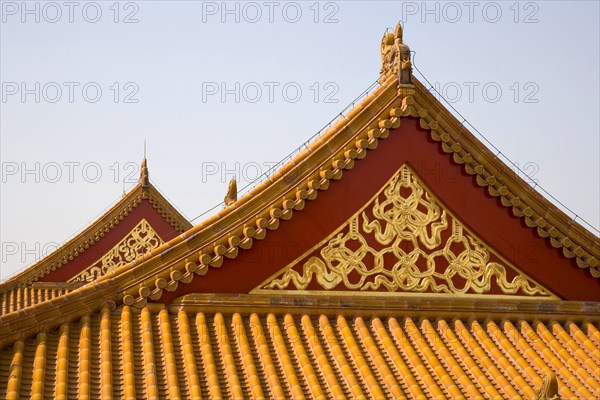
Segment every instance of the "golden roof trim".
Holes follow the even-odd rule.
[[[304,294],[197,294],[187,294],[172,301],[167,307],[170,311],[175,312],[184,308],[189,311],[221,312],[225,313],[236,312],[244,315],[270,313],[310,314],[318,313],[330,316],[341,314],[347,316],[378,316],[399,315],[415,317],[438,318],[487,318],[497,320],[505,318],[547,321],[551,320],[562,321],[587,321],[600,323],[600,303],[593,302],[571,301],[524,298],[517,299],[503,297],[501,305],[495,295],[487,298],[447,297],[442,300],[423,295],[388,297],[355,297],[336,294],[322,295],[309,292]],[[158,306],[158,303],[148,303],[148,306]]]
[[[83,286],[84,282],[33,282],[31,286],[32,289],[45,289],[70,290],[78,288]]]

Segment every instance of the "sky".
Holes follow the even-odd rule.
[[[85,227],[136,184],[145,144],[152,183],[188,218],[199,224],[223,200],[229,179],[236,175],[239,189],[256,180],[310,138],[377,80],[380,67],[380,40],[386,29],[403,20],[405,41],[414,52],[415,76],[424,81],[423,76],[458,113],[519,168],[524,179],[551,194],[572,211],[566,213],[596,234],[600,223],[600,60],[600,10],[598,1],[403,2],[399,1],[129,1],[63,2],[1,1],[0,78],[2,86],[0,108],[0,234],[1,252],[0,281],[38,260]]]

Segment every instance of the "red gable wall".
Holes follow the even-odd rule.
[[[147,199],[145,199],[136,207],[121,221],[103,237],[98,241],[65,265],[39,279],[39,281],[46,282],[65,282],[89,266],[110,250],[118,243],[144,218],[146,219],[151,226],[160,236],[163,241],[167,241],[172,239],[179,234],[153,207]]]
[[[578,268],[574,259],[568,259],[520,219],[512,215],[511,210],[501,205],[500,200],[489,195],[486,189],[477,185],[474,177],[466,174],[462,166],[455,163],[414,119],[404,119],[400,128],[392,131],[387,139],[381,141],[378,148],[369,152],[365,160],[357,160],[354,168],[346,172],[340,181],[332,181],[329,189],[319,194],[316,200],[307,202],[304,210],[295,212],[291,221],[281,221],[278,229],[268,233],[264,240],[256,242],[250,250],[241,250],[237,258],[232,260],[226,259],[220,269],[210,268],[205,276],[197,277],[189,284],[181,283],[175,292],[166,292],[160,300],[167,303],[175,298],[188,293],[247,293],[273,274],[287,265],[319,242],[344,223],[378,191],[406,161],[422,180],[447,207],[467,226],[483,240],[524,272],[565,300],[577,300],[600,301],[600,281],[592,277],[589,272]]]

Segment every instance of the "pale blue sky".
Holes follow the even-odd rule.
[[[416,53],[415,65],[447,96],[455,99],[452,105],[507,156],[533,174],[538,183],[592,225],[599,227],[599,108],[599,2],[475,2],[471,9],[463,2],[379,2],[353,1],[317,2],[206,2],[196,1],[76,2],[71,10],[62,2],[27,2],[28,14],[20,2],[3,1],[1,33],[1,133],[2,185],[0,196],[2,259],[0,279],[5,279],[78,231],[118,199],[133,183],[124,181],[142,159],[144,139],[147,143],[151,180],[190,220],[223,200],[229,178],[236,173],[240,187],[302,144],[377,79],[380,66],[379,45],[382,33],[402,18],[405,22],[405,40]],[[221,98],[223,88],[231,91]],[[22,98],[23,89],[31,91]]]

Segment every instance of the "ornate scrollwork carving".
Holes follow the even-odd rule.
[[[403,32],[401,24],[397,23],[394,33],[385,33],[382,39],[381,46],[382,67],[380,72],[379,83],[382,84],[391,76],[398,76],[400,84],[411,84],[412,74],[412,70],[411,55],[409,46],[403,43]]]
[[[132,261],[136,258],[162,245],[164,242],[144,218],[126,236],[109,251],[93,264],[68,281],[71,282],[90,282],[105,274],[109,271],[115,269]]]
[[[373,200],[324,242],[308,252],[273,278],[260,285],[255,291],[272,290],[324,290],[373,292],[414,292],[418,293],[483,294],[490,293],[508,295],[553,297],[551,293],[512,266],[462,225],[427,189],[406,163],[384,187]]]

